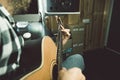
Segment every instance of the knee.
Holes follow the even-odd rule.
[[[75,54],[71,56],[72,60],[73,58],[74,60],[78,65],[79,63],[79,68],[83,69],[81,70],[83,71],[85,67],[84,59],[82,55],[80,54]]]
[[[77,60],[77,61],[82,60],[83,60],[83,56],[79,54],[75,54],[70,57]]]

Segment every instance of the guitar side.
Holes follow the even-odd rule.
[[[42,54],[41,52],[42,57],[42,61],[40,66],[38,68],[31,72],[26,75],[19,80],[52,80],[52,74],[53,68],[56,64],[57,50],[57,48],[53,40],[48,36],[44,36],[42,40],[41,48],[43,48],[41,50]]]

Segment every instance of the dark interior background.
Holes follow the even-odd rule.
[[[87,80],[120,80],[120,53],[119,55],[120,51],[120,35],[119,37],[120,33],[120,4],[119,6],[120,0],[114,0],[114,3],[112,15],[111,19],[110,28],[108,39],[107,48],[98,49],[89,51],[86,51],[84,55],[83,54],[84,58],[86,67],[84,73],[86,77]],[[114,51],[114,52],[112,51],[113,49]]]
[[[120,4],[119,6],[120,0],[114,0],[114,3],[112,15],[111,19],[110,28],[108,39],[108,42],[107,47],[119,52],[120,52],[120,35],[119,37],[120,33]]]

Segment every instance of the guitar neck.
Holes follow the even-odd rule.
[[[59,71],[62,67],[62,64],[61,66],[63,57],[62,54],[63,54],[62,41],[62,33],[60,29],[58,31],[58,43],[57,56],[58,68]]]

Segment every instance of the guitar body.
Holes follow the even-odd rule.
[[[43,37],[41,46],[42,50],[41,48],[42,61],[41,64],[38,68],[26,75],[19,80],[54,80],[52,79],[53,73],[52,75],[53,71],[52,73],[53,69],[53,68],[56,64],[57,50],[57,48],[55,44],[52,39],[48,36],[44,36],[46,37]]]

